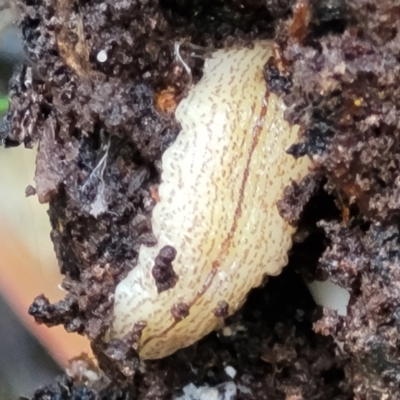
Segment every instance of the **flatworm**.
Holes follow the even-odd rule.
[[[285,152],[298,138],[298,126],[290,126],[284,119],[285,106],[280,98],[267,90],[262,68],[273,53],[273,42],[260,40],[251,48],[234,48],[216,51],[205,64],[203,78],[190,91],[187,97],[177,107],[175,115],[183,128],[172,146],[166,150],[162,158],[162,174],[158,202],[152,213],[152,228],[158,244],[153,247],[141,246],[137,264],[116,289],[113,324],[109,336],[119,338],[130,332],[137,323],[145,323],[138,349],[141,359],[161,358],[193,343],[220,325],[219,309],[224,305],[223,316],[230,315],[240,307],[251,288],[259,286],[265,275],[277,275],[287,263],[294,228],[278,214],[276,203],[282,196],[284,188],[293,181],[298,182],[309,173],[311,162],[306,156],[297,160]],[[160,252],[174,253],[166,264],[165,275],[171,278],[168,287],[156,285],[154,273],[160,274],[159,269],[153,271]]]

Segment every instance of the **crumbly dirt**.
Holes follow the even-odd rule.
[[[172,399],[188,384],[217,386],[222,394],[227,383],[234,381],[237,399],[336,400],[369,400],[400,399],[399,327],[400,315],[399,233],[400,185],[397,172],[400,167],[399,113],[400,5],[396,0],[373,2],[365,0],[148,0],[60,1],[42,0],[18,0],[22,13],[21,27],[30,64],[16,72],[10,84],[11,108],[1,127],[0,138],[4,146],[39,144],[34,187],[39,200],[50,204],[51,235],[68,294],[64,300],[51,305],[43,294],[35,299],[29,311],[36,321],[50,326],[62,324],[69,331],[88,335],[106,379],[101,388],[65,377],[36,393],[33,399]],[[265,78],[269,88],[285,98],[288,121],[301,125],[301,139],[288,151],[296,157],[311,156],[317,170],[299,185],[289,185],[278,207],[283,216],[298,226],[288,268],[278,277],[270,279],[263,288],[254,290],[241,310],[226,320],[225,326],[192,346],[162,360],[141,364],[134,348],[143,326],[137,325],[127,338],[104,344],[101,339],[111,321],[113,288],[135,265],[140,244],[155,244],[149,217],[156,202],[163,151],[173,142],[180,130],[173,113],[177,103],[201,77],[204,58],[215,49],[239,44],[251,45],[251,40],[277,37],[277,54],[265,65]],[[304,280],[329,277],[352,295],[346,318],[317,307],[308,293]],[[160,290],[174,282],[165,260],[160,260],[159,276]],[[237,371],[234,377],[226,372],[228,365]],[[224,305],[214,312],[223,314]],[[176,309],[177,318],[185,311]],[[189,74],[181,60],[191,69]]]
[[[399,84],[400,22],[397,16],[400,5],[397,1],[372,2],[361,0],[327,1],[331,9],[327,19],[314,22],[308,15],[319,15],[312,3],[299,0],[293,18],[280,25],[277,36],[280,47],[281,78],[276,79],[290,82],[290,90],[281,91],[289,108],[287,114],[288,120],[300,124],[303,132],[301,141],[288,150],[295,156],[309,155],[326,180],[325,190],[333,195],[342,215],[341,219],[329,222],[321,220],[318,225],[323,228],[330,243],[319,262],[317,273],[327,276],[350,292],[351,296],[347,317],[340,317],[328,310],[324,310],[324,317],[314,325],[317,332],[332,335],[343,347],[343,356],[350,358],[351,363],[345,368],[352,383],[356,399],[398,399],[400,384],[399,332],[397,319],[399,299],[399,182],[398,173],[400,165],[399,128],[398,124],[400,109]],[[277,68],[276,60],[271,69]]]

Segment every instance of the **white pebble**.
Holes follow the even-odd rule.
[[[106,61],[108,57],[107,56],[107,52],[104,50],[102,50],[98,52],[97,56],[97,60],[102,63]]]
[[[208,385],[197,387],[192,383],[189,384],[183,388],[183,395],[177,398],[175,396],[175,400],[232,400],[236,399],[237,394],[237,390],[236,385],[232,382],[227,382],[214,387],[209,387]]]
[[[233,379],[234,379],[237,373],[237,371],[231,366],[226,366],[225,369],[225,373],[230,377]]]
[[[317,280],[307,285],[316,303],[321,306],[329,308],[338,312],[339,315],[346,316],[347,314],[347,308],[350,298],[350,294],[347,290],[328,280],[323,282],[318,281]]]

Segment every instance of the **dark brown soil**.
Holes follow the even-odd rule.
[[[68,330],[88,335],[107,379],[102,388],[86,386],[65,377],[35,394],[34,399],[170,399],[181,394],[186,384],[217,386],[222,397],[233,380],[237,399],[338,400],[399,399],[400,369],[400,265],[399,240],[400,183],[398,176],[400,157],[399,135],[400,88],[400,6],[393,0],[372,3],[366,0],[287,1],[283,0],[126,0],[82,1],[20,0],[24,40],[31,63],[16,73],[10,85],[11,107],[0,133],[4,146],[40,144],[35,175],[37,196],[41,202],[49,202],[53,241],[68,294],[64,300],[52,305],[43,295],[35,299],[29,311],[38,322],[51,326],[61,324]],[[298,186],[288,186],[279,208],[283,216],[299,227],[288,266],[283,273],[252,293],[241,310],[227,320],[224,329],[209,335],[196,344],[162,360],[146,363],[146,369],[140,368],[138,358],[132,346],[143,327],[138,326],[127,341],[114,341],[107,346],[100,340],[110,323],[114,287],[135,264],[140,244],[154,245],[150,219],[160,178],[160,157],[180,131],[172,111],[191,85],[200,79],[204,57],[217,48],[275,36],[281,50],[265,66],[265,79],[271,89],[283,96],[288,106],[287,119],[302,126],[301,141],[288,150],[293,156],[311,156],[317,171]],[[316,306],[307,290],[304,279],[329,277],[352,294],[346,318]],[[176,48],[192,70],[189,76],[176,56]],[[236,377],[226,374],[227,365],[235,368]]]

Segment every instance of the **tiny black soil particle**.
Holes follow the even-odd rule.
[[[217,304],[217,306],[214,311],[213,310],[215,316],[219,318],[226,318],[229,314],[229,304],[225,301],[219,301]]]
[[[190,312],[190,308],[188,304],[181,302],[174,304],[171,309],[171,313],[176,321],[182,320],[188,316]]]
[[[155,284],[157,287],[158,294],[164,291],[174,287],[179,278],[173,269],[172,263],[176,256],[176,250],[171,246],[164,246],[159,252],[158,256],[154,259],[155,264],[152,270],[152,274],[155,280]]]

